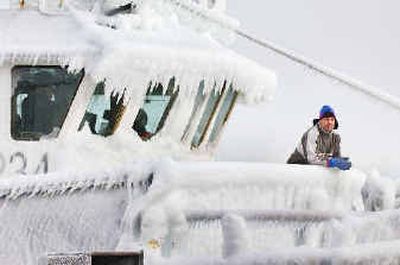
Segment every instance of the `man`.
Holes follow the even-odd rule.
[[[308,164],[321,165],[329,167],[336,167],[342,170],[347,170],[351,168],[351,162],[346,158],[341,158],[340,145],[341,140],[340,135],[332,131],[338,128],[338,123],[333,108],[325,104],[321,109],[319,115],[319,119],[314,119],[313,123],[314,125],[304,133],[299,144],[289,158],[287,163],[292,164]]]

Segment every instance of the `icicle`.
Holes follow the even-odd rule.
[[[167,74],[168,73],[162,73],[161,77],[161,81],[163,88],[163,94],[165,94],[166,93],[168,88],[169,88],[170,82],[172,82],[172,76]]]
[[[186,73],[182,73],[180,83],[180,87],[184,90],[189,91],[187,90],[194,89],[191,87],[190,80],[190,74]]]
[[[216,75],[214,78],[215,83],[216,87],[217,90],[218,88],[218,92],[221,93],[223,88],[223,86],[225,79],[222,75]]]
[[[5,62],[5,59],[6,55],[2,52],[0,52],[0,66],[3,66]]]
[[[17,53],[15,52],[16,51],[12,52],[11,64],[15,64],[16,62]]]

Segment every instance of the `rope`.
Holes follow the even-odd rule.
[[[173,4],[182,9],[215,24],[232,31],[239,36],[244,38],[264,48],[272,51],[296,63],[304,66],[322,75],[338,82],[348,87],[363,93],[371,97],[381,101],[400,111],[400,98],[397,97],[381,89],[366,85],[358,80],[347,76],[323,65],[312,61],[303,56],[294,53],[294,52],[281,47],[271,42],[259,39],[237,28],[231,24],[226,23],[210,15],[196,7],[179,0],[168,0]]]
[[[346,76],[332,69],[312,61],[302,56],[297,55],[290,51],[280,47],[270,42],[260,40],[242,31],[235,29],[234,32],[238,35],[246,39],[272,51],[297,63],[307,67],[312,70],[324,76],[337,81],[353,89],[361,92],[365,94],[381,101],[399,110],[400,110],[400,98],[397,97],[380,89],[370,86],[366,85],[355,79]]]

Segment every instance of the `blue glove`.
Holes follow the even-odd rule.
[[[350,169],[352,165],[348,158],[346,158],[334,157],[336,158],[332,158],[328,159],[327,164],[328,167],[334,167],[338,168],[342,170],[346,170]]]

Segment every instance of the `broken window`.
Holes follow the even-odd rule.
[[[82,130],[86,123],[92,133],[97,135],[108,136],[113,134],[118,126],[126,107],[124,106],[125,91],[121,93],[113,91],[109,93],[105,93],[105,80],[97,84],[94,92],[91,98],[83,118],[79,126],[78,130]]]
[[[132,129],[140,136],[142,140],[147,140],[159,132],[163,127],[166,119],[177,97],[179,90],[178,88],[175,88],[175,78],[171,78],[168,83],[167,88],[164,88],[161,83],[150,84],[146,94],[143,106],[139,110],[138,114],[135,119]]]
[[[84,71],[74,72],[70,72],[65,68],[57,66],[17,66],[12,69],[12,84],[13,92],[12,101],[11,134],[14,139],[19,140],[39,140],[42,136],[56,137],[64,121],[77,90],[84,75]]]

